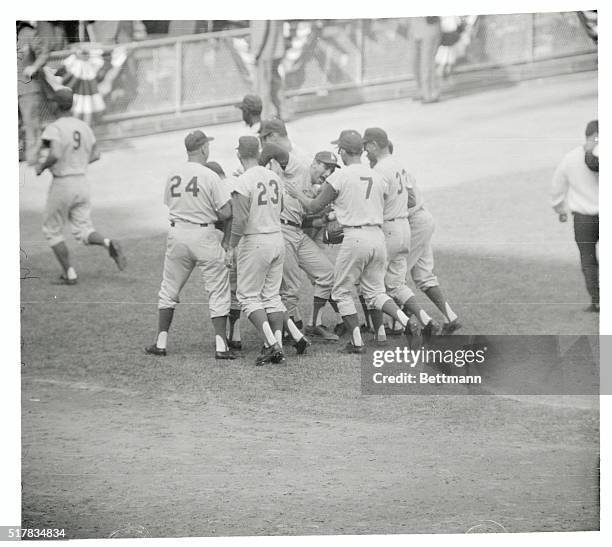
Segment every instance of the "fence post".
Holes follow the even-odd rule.
[[[182,42],[179,38],[176,42],[175,51],[176,72],[175,93],[175,113],[178,114],[181,112],[182,106],[182,99],[183,83],[182,79],[183,75],[182,56]]]
[[[359,19],[359,26],[357,34],[358,45],[359,49],[357,73],[358,81],[358,85],[362,85],[364,78],[364,55],[365,51],[364,26],[364,19]]]

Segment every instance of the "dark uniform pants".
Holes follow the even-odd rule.
[[[593,303],[599,303],[599,273],[598,260],[596,252],[596,245],[599,240],[599,219],[598,215],[586,215],[574,212],[574,230],[575,238],[580,254],[581,266],[585,279],[587,290],[591,297]]]

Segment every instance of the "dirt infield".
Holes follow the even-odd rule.
[[[138,535],[140,529],[153,536],[288,535],[432,532],[463,533],[482,521],[497,521],[508,532],[599,530],[599,413],[596,399],[468,396],[361,396],[358,360],[336,354],[336,345],[315,344],[303,358],[290,355],[286,367],[254,367],[252,362],[259,343],[245,323],[245,358],[228,363],[215,361],[201,280],[196,274],[186,287],[170,336],[167,359],[145,357],[141,348],[153,340],[166,225],[161,197],[164,173],[171,162],[181,160],[182,131],[116,144],[91,171],[95,221],[100,231],[121,238],[129,258],[128,271],[119,274],[105,253],[69,243],[81,281],[74,288],[50,285],[59,272],[40,232],[46,184],[24,168],[20,183],[22,270],[22,506],[24,527],[64,527],[68,538],[105,538],[116,532]],[[424,107],[405,100],[372,104],[297,119],[289,126],[296,143],[309,153],[325,147],[345,127],[385,126],[397,149],[411,164],[437,222],[435,241],[437,272],[468,333],[505,334],[597,334],[597,316],[581,312],[588,300],[570,227],[558,223],[547,202],[551,173],[563,153],[580,141],[585,123],[597,112],[596,74],[588,73],[497,90]],[[205,128],[216,137],[211,157],[232,170],[238,125]]]

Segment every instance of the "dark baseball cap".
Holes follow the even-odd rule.
[[[339,149],[343,149],[350,154],[361,154],[363,151],[363,145],[362,138],[359,132],[355,130],[343,130],[337,140],[331,142],[331,144],[336,144]]]
[[[260,165],[264,166],[268,164],[271,159],[275,159],[281,166],[284,171],[289,161],[289,156],[288,152],[281,147],[277,145],[269,143],[271,144],[265,144],[262,149],[259,161]]]
[[[70,110],[73,105],[73,90],[67,87],[64,87],[57,90],[54,95],[54,99],[56,103],[61,110]]]
[[[374,142],[381,148],[386,148],[389,144],[387,133],[383,129],[374,127],[375,128],[369,128],[365,130],[363,138],[363,143]]]
[[[206,134],[199,130],[197,130],[188,134],[185,138],[184,142],[186,150],[190,152],[198,150],[202,146],[206,143],[215,139],[212,137],[207,137]]]
[[[256,137],[252,136],[243,136],[239,138],[239,143],[237,149],[241,157],[246,158],[259,158],[259,141]]]
[[[332,166],[336,168],[340,168],[337,157],[334,153],[327,151],[319,151],[315,156],[315,160],[327,165]]]
[[[596,133],[598,134],[598,120],[591,120],[587,125],[585,131],[585,136],[588,137]]]
[[[223,169],[219,163],[214,161],[212,161],[205,163],[204,166],[211,170],[221,177],[226,177],[225,173]]]
[[[272,133],[277,133],[281,136],[285,137],[288,135],[287,130],[285,124],[281,119],[277,118],[271,118],[262,121],[260,127],[258,131],[260,137],[264,137]]]
[[[259,96],[252,94],[245,95],[240,103],[236,103],[234,106],[242,110],[260,114],[263,107],[261,98]]]

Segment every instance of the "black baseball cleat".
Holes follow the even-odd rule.
[[[270,362],[277,363],[284,362],[284,355],[281,348],[278,343],[272,346],[268,347],[263,347],[261,353],[257,357],[255,363],[256,366],[261,366],[265,364]]]
[[[150,355],[161,356],[166,356],[167,352],[165,348],[159,348],[154,344],[152,345],[144,348],[145,353]]]
[[[109,256],[115,261],[119,270],[122,271],[126,268],[127,264],[127,260],[121,249],[119,242],[115,240],[111,240],[108,248],[109,252]]]
[[[422,346],[423,342],[423,336],[420,324],[419,323],[415,316],[411,316],[405,328],[404,333],[407,339],[409,348],[412,349],[417,349]]]
[[[231,349],[238,350],[238,351],[242,350],[242,345],[241,341],[237,341],[229,340],[228,343],[229,348]]]
[[[236,359],[236,355],[230,350],[226,350],[228,351],[215,351],[215,359],[220,360],[232,360]]]
[[[363,345],[359,346],[354,345],[352,342],[348,342],[345,347],[340,349],[339,351],[340,353],[351,354],[361,354],[365,353],[365,349]]]
[[[441,335],[449,335],[453,333],[462,327],[462,324],[457,320],[459,319],[454,319],[453,321],[447,322],[442,325]]]
[[[431,320],[423,327],[422,332],[423,341],[426,343],[430,342],[433,336],[439,335],[441,330],[439,325],[435,321]]]
[[[294,343],[294,346],[296,350],[296,354],[301,355],[305,353],[307,349],[311,344],[309,340],[304,336],[301,339]]]
[[[78,278],[70,279],[62,273],[56,280],[52,281],[53,286],[54,285],[67,285],[69,286],[76,285],[78,281]]]

